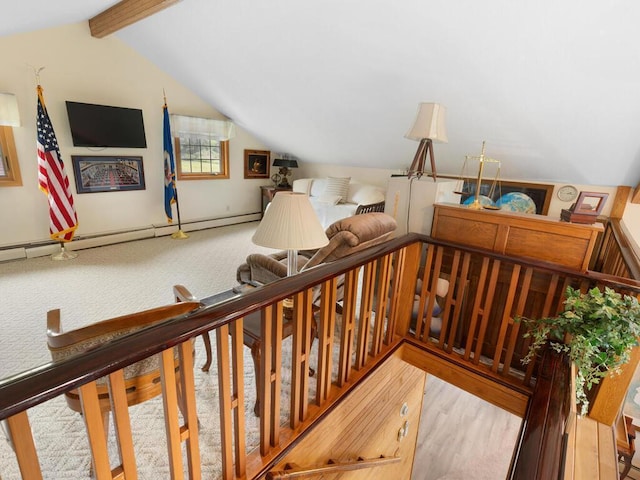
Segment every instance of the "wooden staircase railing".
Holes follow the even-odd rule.
[[[631,279],[640,280],[640,253],[630,239],[631,238],[629,232],[619,219],[610,219],[605,230],[602,243],[595,263],[594,270],[608,274]]]
[[[0,418],[25,426],[29,409],[64,392],[79,387],[157,353],[168,351],[207,332],[215,331],[219,392],[211,401],[219,403],[222,479],[264,477],[299,438],[321,421],[326,413],[393,353],[402,350],[404,360],[433,373],[523,417],[536,375],[535,363],[524,368],[520,362],[529,345],[514,317],[553,314],[560,310],[566,285],[583,288],[606,285],[626,293],[640,294],[640,283],[596,273],[583,274],[539,262],[527,262],[410,234],[346,258],[251,291],[239,297],[211,306],[202,306],[186,314],[123,337],[81,355],[0,381]],[[259,314],[262,321],[260,432],[259,448],[251,452],[245,451],[246,424],[242,330],[245,316]],[[292,355],[284,359],[281,339],[283,299],[293,298]],[[317,364],[310,365],[312,295],[318,287],[322,290],[320,307],[316,314],[318,329]],[[342,318],[335,317],[336,279],[344,275],[344,296]],[[30,452],[28,428],[22,428],[20,444],[16,443],[16,455]],[[447,278],[451,287],[443,298],[435,298],[437,278]],[[442,308],[440,331],[434,331],[431,316],[436,301]],[[291,386],[285,386],[280,375],[284,365],[291,371]],[[281,406],[281,392],[287,387],[290,403]],[[310,366],[317,372],[313,386],[307,373]],[[447,374],[454,370],[462,374],[459,379]],[[178,415],[173,404],[168,415]],[[173,478],[182,478],[182,472],[173,472]]]

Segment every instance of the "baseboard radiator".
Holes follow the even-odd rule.
[[[170,235],[178,230],[177,224],[167,225],[158,224],[132,230],[107,232],[91,235],[79,235],[64,246],[68,250],[79,250],[138,240]],[[40,242],[21,245],[9,246],[0,249],[0,262],[26,258],[32,258],[54,254],[60,251],[60,247],[58,243],[51,241]],[[182,223],[182,231],[187,232],[219,227],[255,221],[260,221],[261,213],[251,213],[247,214],[225,217],[195,220]]]

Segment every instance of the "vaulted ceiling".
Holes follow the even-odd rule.
[[[294,155],[303,161],[403,170],[410,165],[418,143],[403,137],[412,124],[419,102],[436,102],[446,107],[448,143],[434,145],[439,173],[459,174],[465,155],[478,155],[484,140],[488,156],[501,161],[503,178],[605,185],[638,185],[640,178],[640,3],[633,0],[565,0],[561,2],[526,2],[522,0],[326,0],[313,2],[296,0],[185,0],[113,34],[177,79],[275,151]],[[0,36],[86,20],[118,2],[111,0],[26,0],[5,6],[0,21]]]

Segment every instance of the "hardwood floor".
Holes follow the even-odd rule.
[[[412,480],[455,480],[459,479],[490,480],[505,480],[521,424],[520,418],[488,403],[479,398],[443,381],[429,374],[426,382]]]

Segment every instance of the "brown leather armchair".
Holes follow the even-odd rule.
[[[298,271],[302,272],[317,265],[333,261],[381,243],[389,239],[397,227],[395,219],[389,215],[379,212],[373,212],[353,216],[342,219],[330,225],[325,231],[330,242],[320,249],[312,251],[300,251],[298,257]],[[287,273],[287,251],[267,255],[259,254],[252,254],[247,257],[246,262],[238,267],[237,274],[238,283],[261,284],[266,284],[285,277]]]

